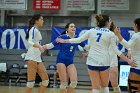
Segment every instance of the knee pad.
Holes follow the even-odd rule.
[[[113,87],[114,92],[119,92],[120,93],[121,91],[119,86],[117,87]]]
[[[35,81],[31,81],[33,82],[27,82],[27,87],[32,88],[34,87]]]
[[[43,80],[42,83],[41,81],[39,85],[48,86],[49,82],[49,80]]]
[[[100,93],[100,90],[98,89],[92,89],[92,93]]]
[[[102,93],[109,93],[109,87],[103,87],[102,89]]]
[[[72,88],[76,88],[78,82],[76,81],[71,81],[70,86]]]
[[[67,85],[67,82],[61,82],[60,87],[60,89],[66,89]]]

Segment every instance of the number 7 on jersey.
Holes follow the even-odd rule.
[[[98,35],[96,42],[99,42],[102,35],[101,33],[97,33],[97,37]]]

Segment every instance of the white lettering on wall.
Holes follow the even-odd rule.
[[[17,29],[18,33],[18,49],[22,49],[20,47],[20,41],[22,40],[26,49],[28,48],[28,46],[27,41],[25,37],[26,37],[26,33],[25,33],[24,29]]]
[[[26,50],[28,47],[27,41],[25,37],[26,37],[26,31],[23,29],[7,29],[2,32],[1,41],[1,45],[3,49],[12,49],[16,48],[17,49],[21,49],[22,47],[22,50],[24,46]]]
[[[14,31],[10,29],[6,29],[2,34],[1,43],[3,49],[13,49],[13,48],[15,44],[15,36]],[[10,37],[10,42],[5,41],[7,40],[6,37],[6,36],[9,35]],[[9,43],[11,44],[9,44],[10,46],[9,47],[5,46]]]

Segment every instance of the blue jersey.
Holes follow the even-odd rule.
[[[72,62],[73,64],[74,54],[75,52],[78,47],[78,45],[82,46],[83,48],[85,45],[85,43],[84,42],[77,44],[63,43],[58,43],[55,41],[54,41],[51,43],[55,46],[59,44],[60,44],[60,50],[57,56],[57,63],[59,63],[59,61]],[[59,36],[59,38],[68,39],[70,39],[70,37],[66,34]],[[75,36],[76,39],[78,36]]]

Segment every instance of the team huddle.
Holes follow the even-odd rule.
[[[41,53],[58,45],[60,46],[60,50],[57,56],[56,62],[57,70],[59,75],[60,81],[60,93],[74,93],[74,89],[76,88],[78,82],[77,81],[77,72],[76,68],[74,64],[74,54],[79,44],[81,46],[86,50],[88,50],[88,52],[86,64],[88,69],[88,73],[91,81],[92,87],[91,93],[109,93],[109,88],[108,86],[110,80],[114,91],[114,93],[121,93],[121,91],[118,85],[118,60],[117,56],[118,56],[125,61],[131,66],[129,78],[128,82],[129,86],[129,90],[127,90],[131,93],[136,93],[140,92],[140,84],[133,84],[134,80],[136,82],[140,81],[140,31],[140,18],[135,19],[134,22],[134,30],[135,32],[131,39],[128,42],[124,39],[123,38],[120,33],[120,29],[116,26],[113,23],[111,19],[108,15],[97,15],[95,16],[96,22],[96,27],[91,29],[85,33],[81,36],[79,36],[75,35],[76,28],[74,23],[70,23],[66,24],[65,29],[65,30],[57,39],[50,43],[45,45],[41,45],[42,37],[40,33],[39,28],[43,26],[43,16],[39,15],[34,15],[30,21],[29,24],[29,32],[26,38],[27,39],[29,44],[29,48],[25,57],[25,61],[27,62],[28,68],[27,70],[28,78],[27,86],[25,90],[25,93],[31,93],[34,86],[36,74],[37,72],[43,81],[40,84],[39,92],[37,93],[44,93],[49,82],[49,80],[47,72],[41,58]],[[128,51],[128,55],[126,56],[119,50],[117,45],[118,43],[122,44]],[[88,45],[84,43],[85,39],[89,41]],[[68,85],[68,81],[67,76],[70,80],[70,84]],[[132,90],[132,86],[137,88],[133,89]]]

